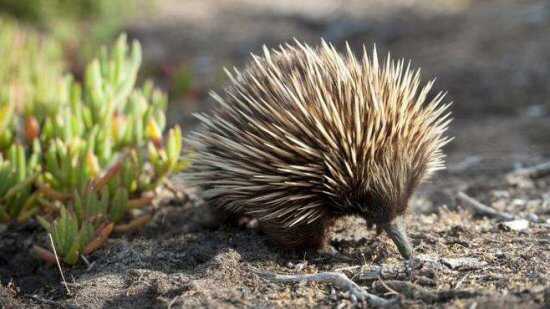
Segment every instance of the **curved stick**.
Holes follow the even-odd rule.
[[[343,290],[350,292],[351,297],[361,301],[367,301],[370,305],[377,306],[384,306],[396,303],[400,299],[394,299],[388,300],[369,293],[364,289],[348,278],[345,274],[337,272],[326,272],[315,274],[287,275],[281,275],[268,272],[256,272],[260,275],[269,280],[280,282],[288,282],[297,283],[305,281],[310,282],[319,282],[330,283]]]

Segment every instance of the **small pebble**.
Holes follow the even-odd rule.
[[[512,200],[512,205],[515,206],[522,206],[526,204],[526,201],[522,199],[516,199]]]
[[[502,229],[508,231],[512,230],[517,231],[522,231],[528,229],[529,225],[529,221],[528,221],[524,219],[516,219],[518,220],[514,220],[505,222],[501,222],[499,225]]]
[[[527,216],[527,219],[532,222],[535,223],[543,223],[543,219],[542,221],[537,215],[533,213],[529,213]]]
[[[509,198],[510,194],[508,191],[504,190],[495,190],[491,192],[494,198]]]
[[[478,269],[488,264],[484,261],[481,261],[476,258],[468,257],[462,257],[460,258],[445,258],[441,259],[441,262],[445,265],[454,270],[469,270]]]

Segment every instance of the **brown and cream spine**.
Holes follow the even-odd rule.
[[[450,121],[448,104],[443,104],[444,93],[439,93],[427,100],[433,81],[421,86],[419,70],[414,71],[402,60],[393,62],[389,56],[381,64],[375,49],[370,57],[364,48],[362,59],[357,59],[348,46],[344,55],[323,41],[320,47],[312,48],[299,42],[272,50],[265,48],[262,57],[256,56],[244,70],[227,71],[230,81],[223,96],[211,93],[218,104],[212,113],[197,115],[203,125],[191,138],[197,155],[187,179],[203,188],[203,195],[216,211],[252,216],[260,221],[263,230],[285,247],[306,247],[321,248],[328,244],[327,231],[337,217],[347,215],[357,215],[387,231],[405,257],[412,251],[400,223],[414,189],[438,170],[444,168],[443,146],[451,140],[444,135]]]

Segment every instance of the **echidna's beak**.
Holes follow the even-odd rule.
[[[396,245],[399,251],[404,258],[408,260],[412,257],[413,249],[411,243],[407,236],[406,232],[406,228],[403,216],[398,216],[400,217],[395,218],[392,223],[387,224],[383,226],[383,228]]]

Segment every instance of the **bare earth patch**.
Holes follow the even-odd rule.
[[[329,271],[342,272],[369,292],[385,298],[398,298],[401,305],[417,307],[449,305],[468,308],[474,303],[482,307],[499,307],[504,304],[512,308],[541,308],[548,305],[550,264],[550,215],[548,211],[547,180],[541,179],[528,189],[519,189],[504,183],[491,185],[480,190],[466,190],[475,198],[498,210],[531,219],[528,228],[519,232],[505,228],[494,219],[475,217],[449,197],[448,205],[438,205],[433,212],[409,215],[408,222],[416,256],[412,281],[404,274],[403,262],[390,240],[367,229],[361,220],[352,218],[343,220],[335,227],[332,244],[341,252],[352,259],[345,262],[307,252],[285,252],[274,247],[265,236],[253,231],[224,226],[217,229],[201,227],[203,212],[200,201],[168,207],[158,213],[153,224],[141,236],[112,239],[106,248],[93,254],[90,259],[93,263],[89,269],[83,266],[65,271],[72,295],[65,294],[55,267],[45,267],[35,263],[35,270],[20,268],[14,281],[1,289],[3,305],[18,306],[22,301],[29,305],[60,305],[83,307],[206,307],[337,306],[350,306],[354,304],[348,292],[336,290],[330,285],[313,283],[297,284],[283,284],[271,282],[258,274],[258,270],[279,274],[312,274]],[[429,192],[419,193],[413,202],[416,207],[432,196],[446,196],[450,187],[437,180]],[[479,189],[488,179],[469,180]],[[39,285],[28,285],[30,279],[44,281]],[[26,244],[23,234],[11,235]],[[0,243],[5,245],[10,237],[1,236]],[[448,174],[441,178],[455,178]]]

